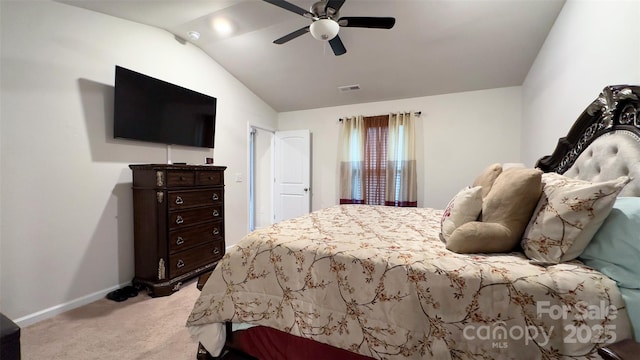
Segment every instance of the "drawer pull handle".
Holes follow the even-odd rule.
[[[214,228],[212,232],[213,234],[214,235],[219,235],[220,232],[218,228]]]
[[[183,260],[181,259],[179,259],[177,263],[177,268],[179,269],[185,266],[185,264]]]
[[[184,203],[183,199],[179,196],[177,196],[175,202],[178,205],[180,205]]]
[[[209,180],[214,180],[214,177],[213,176],[209,176]]]
[[[212,196],[212,200],[215,201],[219,200],[219,197],[217,193],[214,193]]]
[[[219,248],[215,248],[214,250],[213,248],[213,254],[216,255],[220,254],[220,250]]]
[[[184,244],[184,239],[180,236],[179,236],[176,241],[177,246],[178,245],[180,245]]]
[[[214,209],[212,213],[213,216],[215,217],[219,216],[219,211],[218,213],[217,209]]]
[[[184,222],[184,218],[183,220],[182,216],[178,215],[175,221],[177,225],[178,224],[182,224]]]
[[[180,176],[180,180],[183,181],[185,180],[185,177],[184,176]]]

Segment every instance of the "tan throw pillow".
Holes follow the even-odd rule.
[[[477,178],[473,181],[472,187],[478,186],[482,186],[482,197],[485,198],[490,191],[494,183],[498,176],[502,173],[503,169],[501,163],[495,163],[485,168]]]
[[[447,206],[441,219],[441,232],[440,237],[445,243],[453,231],[460,226],[468,222],[477,220],[482,208],[482,186],[477,186],[475,187],[468,187],[461,190],[454,196]]]
[[[572,260],[579,256],[587,246],[605,219],[611,211],[617,196],[630,179],[624,175],[618,179],[602,182],[591,182],[570,178],[554,173],[544,173],[543,178],[543,193],[525,232],[521,243],[525,253],[530,259],[548,263],[557,263]]]
[[[518,244],[535,208],[541,193],[541,180],[542,170],[528,168],[514,168],[503,171],[496,179],[490,192],[483,201],[483,222],[477,221],[469,222],[457,228],[451,235],[446,244],[447,249],[460,253],[492,253],[512,251]]]

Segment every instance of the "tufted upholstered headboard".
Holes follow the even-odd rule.
[[[566,136],[560,139],[556,148],[553,153],[538,160],[536,166],[546,172],[554,171],[569,177],[593,181],[601,181],[613,179],[623,175],[628,175],[633,180],[621,191],[620,196],[640,196],[640,86],[622,85],[606,86],[598,98],[592,102],[576,121]]]

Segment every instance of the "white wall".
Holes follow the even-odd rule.
[[[537,159],[552,152],[556,145],[558,138],[565,136],[573,123],[592,101],[596,99],[605,86],[623,84],[640,84],[640,1],[627,1],[605,0],[597,1],[569,0],[564,6],[526,78],[523,88],[522,159],[527,165],[533,165]]]
[[[521,87],[504,88],[391,101],[379,102],[282,113],[278,117],[278,130],[310,129],[312,134],[312,210],[319,209],[337,204],[339,199],[337,168],[337,141],[339,134],[338,118],[355,115],[377,115],[400,111],[421,111],[416,128],[418,139],[418,207],[444,208],[453,195],[463,187],[469,185],[478,174],[488,165],[495,162],[520,162],[520,139]]]
[[[112,139],[114,65],[120,65],[218,98],[215,163],[228,166],[226,177],[227,244],[233,244],[247,232],[247,182],[235,182],[236,173],[246,179],[247,163],[247,122],[274,128],[278,114],[198,48],[190,44],[182,44],[166,31],[50,1],[0,1],[1,63],[1,159],[0,307],[2,312],[23,326],[45,317],[94,300],[120,285],[130,282],[134,274],[130,163],[166,163],[166,146]],[[171,160],[200,164],[212,151],[173,146]]]

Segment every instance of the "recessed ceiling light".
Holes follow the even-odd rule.
[[[219,35],[224,36],[228,35],[232,33],[233,29],[232,23],[226,18],[222,17],[218,17],[212,20],[212,26],[213,28]]]
[[[200,33],[196,31],[190,31],[187,33],[189,38],[194,41],[198,40],[200,37]]]

